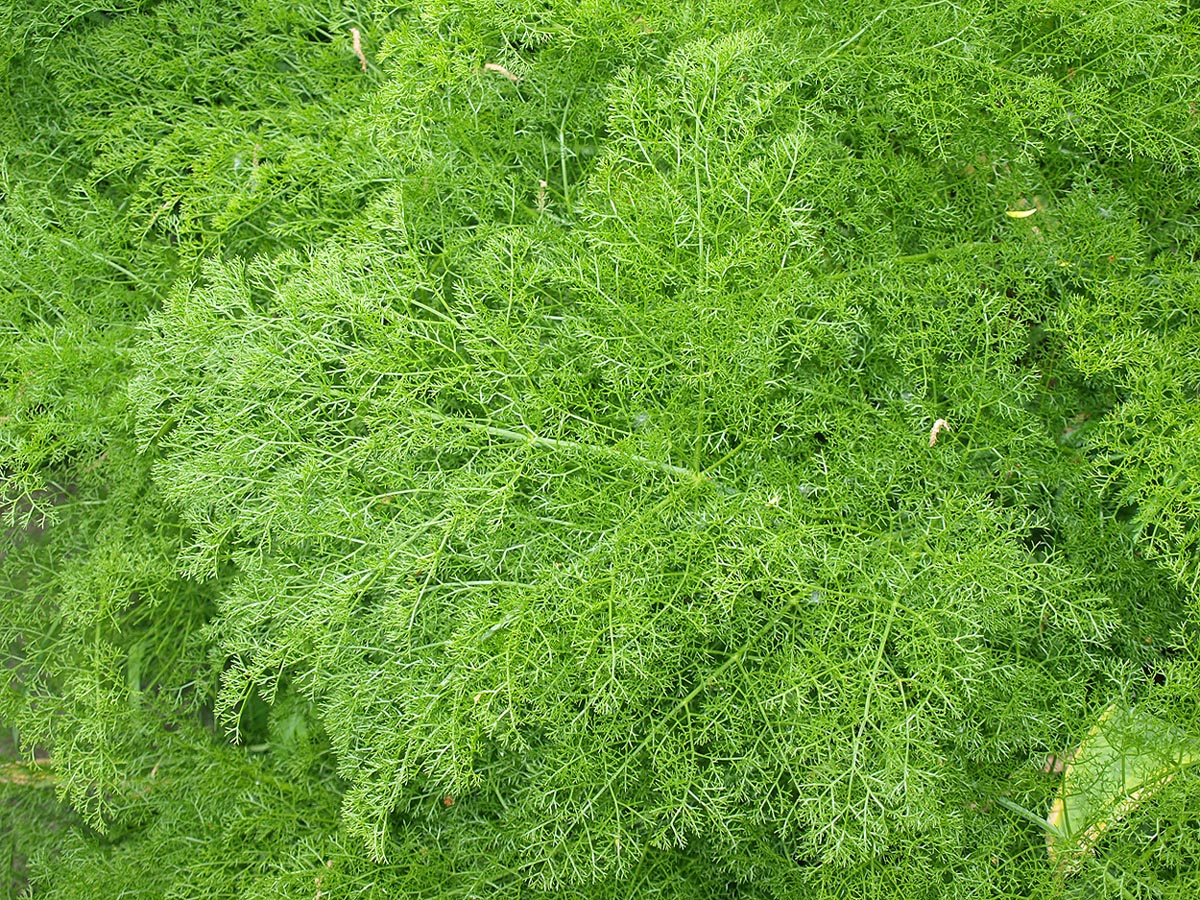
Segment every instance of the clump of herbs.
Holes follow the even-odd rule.
[[[166,2],[84,14],[65,3],[16,10],[1,49],[0,278],[0,451],[5,519],[0,713],[26,756],[0,769],[18,879],[43,896],[822,896],[1049,896],[1194,891],[1196,775],[1182,770],[1067,871],[1054,865],[1039,824],[1060,781],[1054,769],[1113,703],[1136,704],[1183,734],[1196,734],[1196,409],[1197,22],[1194,10],[1123,2],[1086,14],[1072,4],[545,3],[279,4],[249,1],[210,8]]]

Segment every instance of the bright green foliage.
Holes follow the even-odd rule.
[[[46,897],[638,897],[1190,897],[1195,890],[1198,777],[1189,769],[1119,819],[1068,873],[1054,864],[1039,826],[1062,779],[1041,769],[1049,753],[1066,755],[1114,703],[1134,703],[1181,735],[1198,735],[1196,252],[1200,19],[1184,6],[1032,4],[478,2],[302,6],[245,0],[84,13],[58,4],[14,11],[3,62],[0,470],[6,478],[0,717],[47,767],[0,769],[21,880]]]
[[[1183,262],[1178,251],[1165,253],[1137,279],[1114,280],[1095,295],[1079,293],[1064,312],[1062,328],[1072,339],[1072,360],[1089,378],[1111,384],[1120,393],[1121,403],[1089,434],[1089,442],[1101,453],[1100,484],[1111,504],[1130,520],[1135,534],[1151,555],[1161,558],[1194,592],[1200,581],[1200,430],[1200,280],[1189,247]],[[1135,245],[1135,260],[1145,251]]]

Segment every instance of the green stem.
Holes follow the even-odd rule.
[[[637,454],[628,454],[606,446],[589,444],[568,440],[543,437],[531,431],[519,431],[463,419],[455,419],[430,411],[427,415],[438,424],[455,424],[481,431],[489,435],[511,443],[517,443],[557,450],[571,450],[584,453],[608,455],[650,467],[674,476],[685,478],[693,482],[713,482],[712,478],[704,473]]]

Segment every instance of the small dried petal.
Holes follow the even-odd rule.
[[[930,433],[929,446],[934,448],[940,434],[942,430],[949,431],[950,427],[947,421],[943,418],[939,418],[934,423]]]

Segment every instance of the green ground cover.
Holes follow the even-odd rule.
[[[1120,0],[1090,9],[1060,0],[950,2],[503,0],[416,3],[128,2],[99,7],[19,0],[0,10],[0,719],[0,829],[10,897],[417,898],[1197,897],[1200,891],[1200,508],[1200,6]]]

